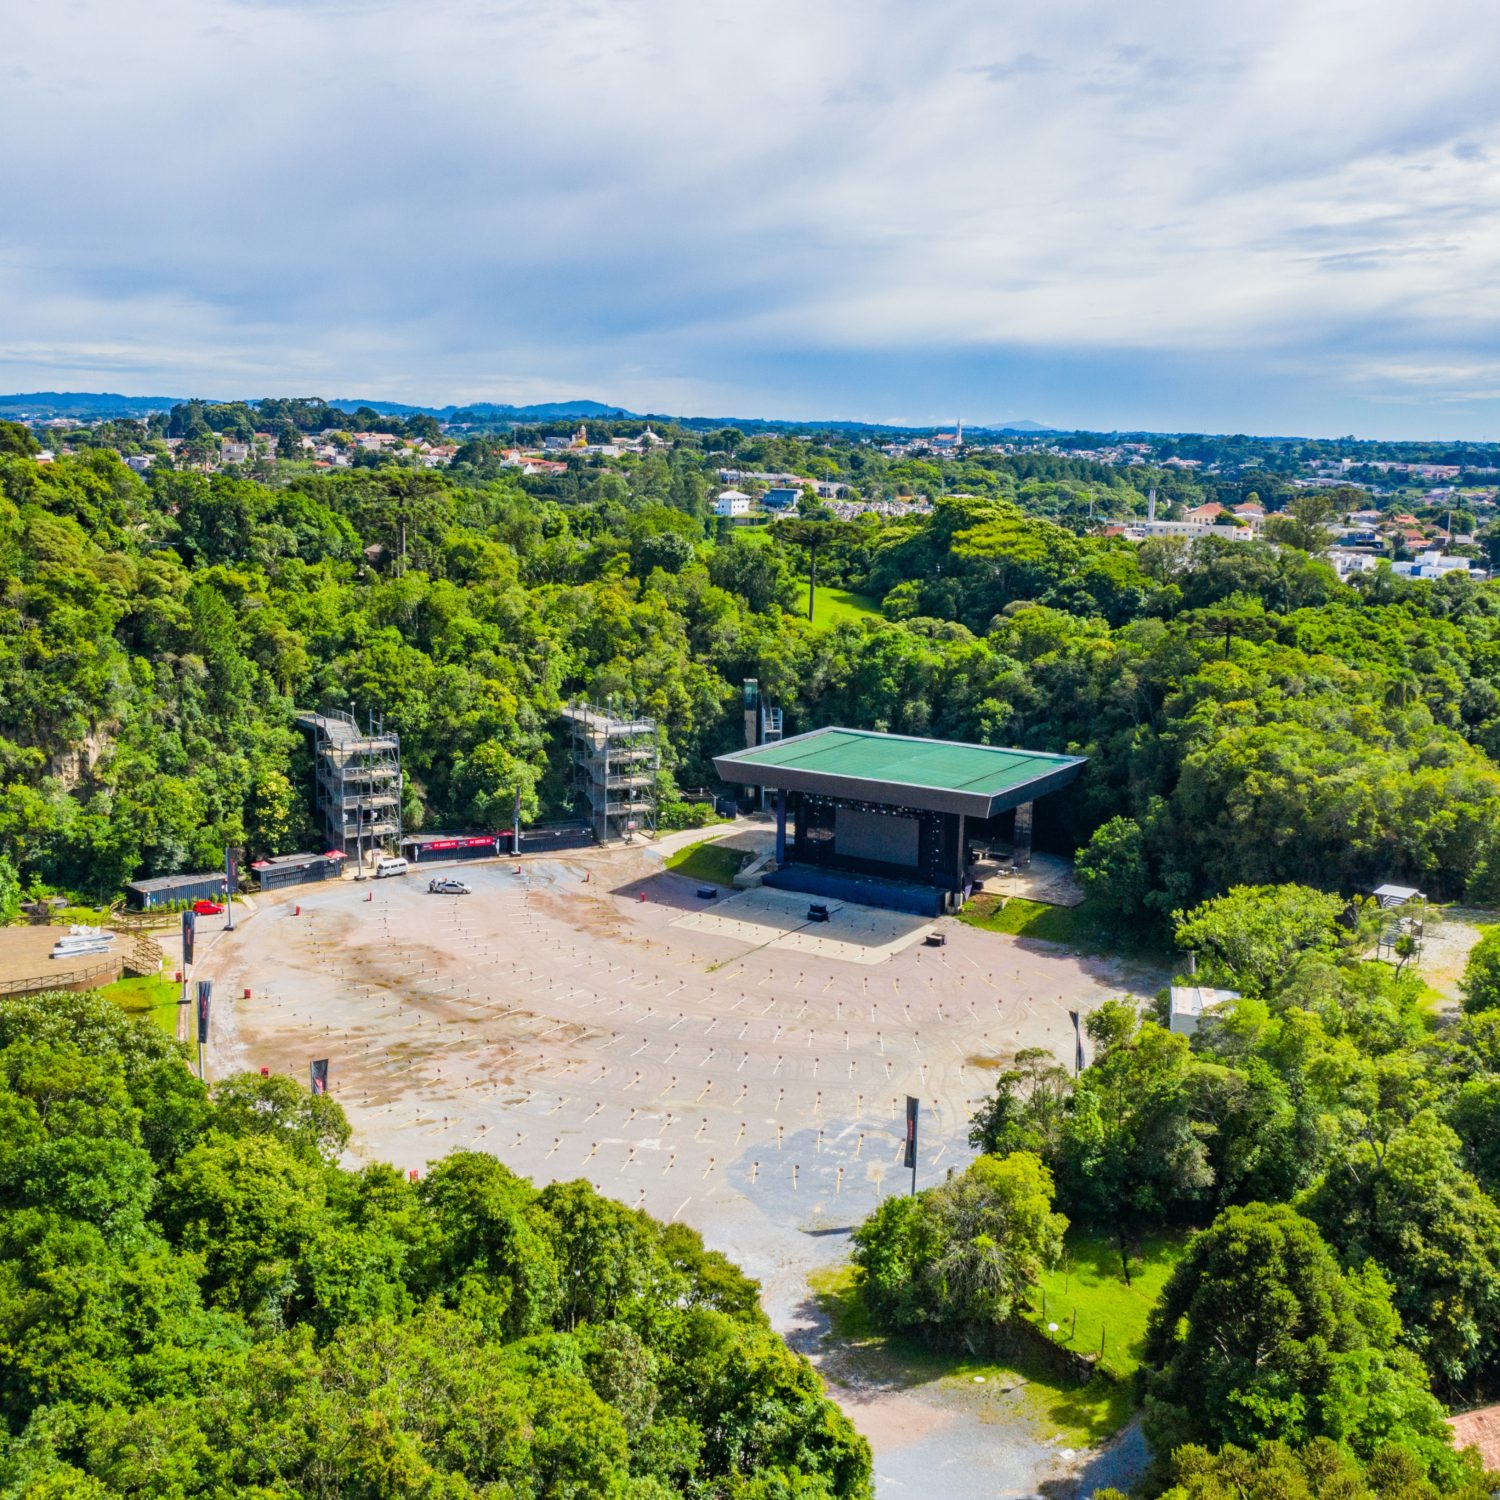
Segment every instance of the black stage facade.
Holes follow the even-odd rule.
[[[931,915],[958,905],[966,892],[971,848],[1002,836],[1028,854],[1033,801],[1074,782],[1085,762],[1084,758],[830,727],[715,758],[716,771],[727,783],[769,789],[776,809],[776,872],[765,883]]]

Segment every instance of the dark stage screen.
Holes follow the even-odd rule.
[[[836,810],[835,831],[835,849],[839,856],[916,867],[919,857],[919,821],[915,818],[871,812],[840,806]]]

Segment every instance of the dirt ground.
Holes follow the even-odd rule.
[[[331,1086],[354,1124],[352,1156],[417,1169],[455,1149],[487,1150],[538,1182],[584,1177],[615,1198],[691,1224],[760,1280],[774,1326],[817,1360],[821,1329],[806,1277],[846,1257],[849,1231],[886,1194],[911,1188],[901,1163],[905,1095],[922,1101],[919,1187],[968,1162],[967,1119],[998,1068],[1024,1046],[1046,1046],[1071,1063],[1074,1037],[1068,1012],[1150,984],[1152,977],[945,920],[937,924],[851,906],[812,928],[804,899],[761,890],[700,900],[695,882],[663,871],[660,847],[588,851],[520,866],[494,862],[457,872],[475,888],[471,896],[427,895],[428,870],[395,880],[308,886],[266,899],[208,942],[195,976],[216,979],[209,1074],[265,1066],[306,1080],[311,1059],[329,1058]],[[1003,1422],[929,1390],[852,1391],[829,1383],[874,1446],[881,1494],[928,1492],[938,1471],[949,1500],[1028,1494],[1067,1466],[1022,1420]],[[941,948],[922,940],[937,928],[948,938]]]
[[[1419,976],[1441,996],[1444,1009],[1456,1009],[1461,1001],[1460,984],[1470,951],[1483,935],[1482,928],[1494,924],[1499,914],[1491,910],[1450,905],[1429,920],[1418,967]]]

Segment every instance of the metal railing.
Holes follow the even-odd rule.
[[[0,995],[24,992],[43,992],[47,990],[88,983],[116,974],[122,966],[122,954],[107,956],[101,961],[85,968],[70,970],[59,973],[0,982]]]

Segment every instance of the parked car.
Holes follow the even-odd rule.
[[[438,877],[431,880],[428,887],[428,893],[462,895],[472,894],[472,888],[466,883],[458,879],[449,877]]]
[[[215,915],[222,914],[225,909],[222,903],[206,899],[199,899],[193,903],[192,911],[197,915]]]

